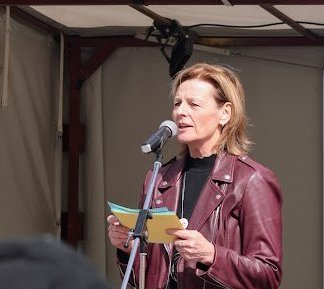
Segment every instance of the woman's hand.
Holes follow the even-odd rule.
[[[129,233],[128,235],[130,229],[121,225],[117,217],[113,215],[109,215],[107,219],[108,224],[109,222],[108,233],[108,237],[109,237],[112,244],[116,247],[129,254],[131,250],[133,244],[133,240],[131,239],[128,244],[129,244],[128,248],[124,248],[124,245],[129,235]]]
[[[183,258],[187,260],[199,262],[209,266],[213,263],[214,259],[215,252],[215,248],[213,244],[208,241],[201,233],[195,230],[173,230],[173,229],[166,232],[175,236],[178,238],[173,242],[177,250]]]

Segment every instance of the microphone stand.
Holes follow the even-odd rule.
[[[148,188],[146,194],[145,201],[143,207],[139,212],[135,227],[134,232],[130,232],[128,239],[125,245],[127,248],[130,237],[133,236],[134,240],[133,245],[128,263],[122,284],[121,289],[126,289],[129,279],[135,258],[139,245],[140,247],[140,256],[139,289],[145,289],[145,273],[146,265],[147,247],[147,243],[146,226],[147,220],[152,218],[149,208],[151,204],[153,194],[157,178],[158,172],[162,165],[162,161],[163,157],[161,153],[161,147],[155,152],[156,156],[156,159],[153,166],[153,170]]]

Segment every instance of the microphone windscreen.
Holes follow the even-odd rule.
[[[167,120],[163,121],[160,125],[159,128],[163,127],[167,127],[169,128],[171,132],[171,136],[169,137],[173,137],[177,135],[177,126],[174,122],[169,120]]]

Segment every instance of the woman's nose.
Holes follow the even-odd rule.
[[[180,104],[177,110],[177,113],[180,115],[186,115],[187,113],[187,108],[185,104]]]

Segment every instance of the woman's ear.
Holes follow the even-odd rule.
[[[224,103],[224,104],[221,109],[221,113],[220,122],[219,122],[223,128],[226,124],[227,124],[231,117],[232,109],[232,104],[233,103],[229,102]]]

